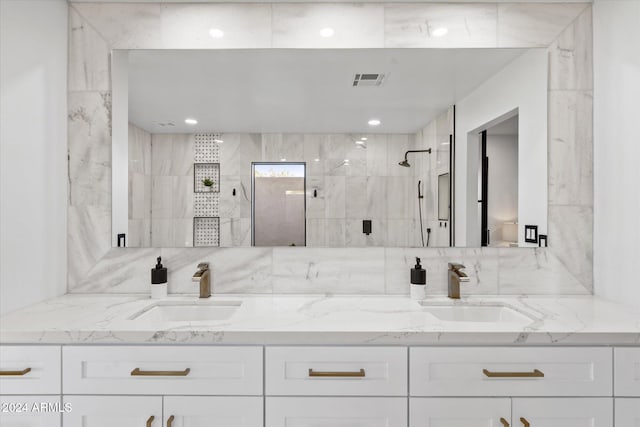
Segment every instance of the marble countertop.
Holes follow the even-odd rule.
[[[640,312],[592,296],[572,297],[469,297],[455,302],[443,297],[433,297],[424,301],[430,306],[449,305],[506,306],[527,317],[527,321],[518,323],[509,321],[490,322],[444,321],[427,312],[419,303],[403,296],[351,296],[225,295],[199,301],[196,296],[179,296],[153,301],[146,295],[76,295],[58,297],[11,313],[0,318],[0,343],[83,344],[168,344],[173,343],[196,344],[303,344],[410,345],[640,345]],[[182,304],[242,304],[229,319],[215,321],[148,321],[131,318],[160,301]]]

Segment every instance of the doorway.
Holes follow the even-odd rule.
[[[479,237],[481,246],[506,247],[518,245],[517,229],[518,219],[518,114],[507,119],[494,124],[479,132],[478,161],[478,211]]]

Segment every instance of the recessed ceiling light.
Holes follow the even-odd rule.
[[[439,27],[434,30],[432,34],[436,37],[441,37],[445,36],[448,32],[448,29],[445,27]]]
[[[319,158],[315,158],[314,160],[315,162],[319,162],[321,160]]]
[[[320,32],[321,37],[327,38],[333,36],[335,32],[333,28],[323,28]]]
[[[224,36],[224,32],[220,29],[216,28],[211,28],[209,31],[210,36],[213,38],[221,38]]]
[[[349,165],[349,159],[345,159],[344,162],[345,165]]]
[[[190,125],[194,125],[198,123],[199,122],[195,119],[191,118],[187,118],[186,120],[185,118],[185,123]]]
[[[372,119],[368,121],[368,124],[371,126],[377,126],[381,124],[381,121],[377,119]]]
[[[358,145],[362,146],[365,145],[365,141],[361,140],[357,141],[355,141],[355,144]]]
[[[361,141],[366,141],[369,139],[367,137],[363,137],[362,136]]]

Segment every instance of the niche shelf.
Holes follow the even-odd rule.
[[[193,243],[194,247],[203,247],[220,246],[220,217],[194,217],[193,224]]]
[[[194,193],[220,193],[220,163],[194,163]],[[206,177],[214,181],[213,190],[209,192],[202,182]]]

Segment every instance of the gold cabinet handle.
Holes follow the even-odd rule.
[[[11,370],[5,371],[0,371],[0,376],[23,376],[30,372],[32,368],[28,367],[20,371],[9,371]]]
[[[545,376],[543,372],[537,369],[530,372],[493,372],[483,368],[483,372],[486,377],[493,378],[541,378]]]
[[[524,427],[530,427],[530,423],[523,417],[521,417],[520,420]]]
[[[175,417],[173,416],[175,415],[171,415],[167,420],[167,427],[172,427],[173,422]]]
[[[358,371],[334,372],[336,371],[314,371],[313,369],[309,369],[309,374],[308,372],[309,377],[365,377],[365,370],[361,369]]]
[[[139,368],[136,368],[131,371],[130,375],[133,376],[186,376],[190,373],[190,368],[186,368],[185,370],[181,371],[144,371]]]
[[[500,418],[500,422],[503,426],[504,427],[510,427],[510,425],[508,421],[504,418]]]
[[[155,418],[152,414],[147,420],[146,423],[146,427],[152,427],[152,424]]]

